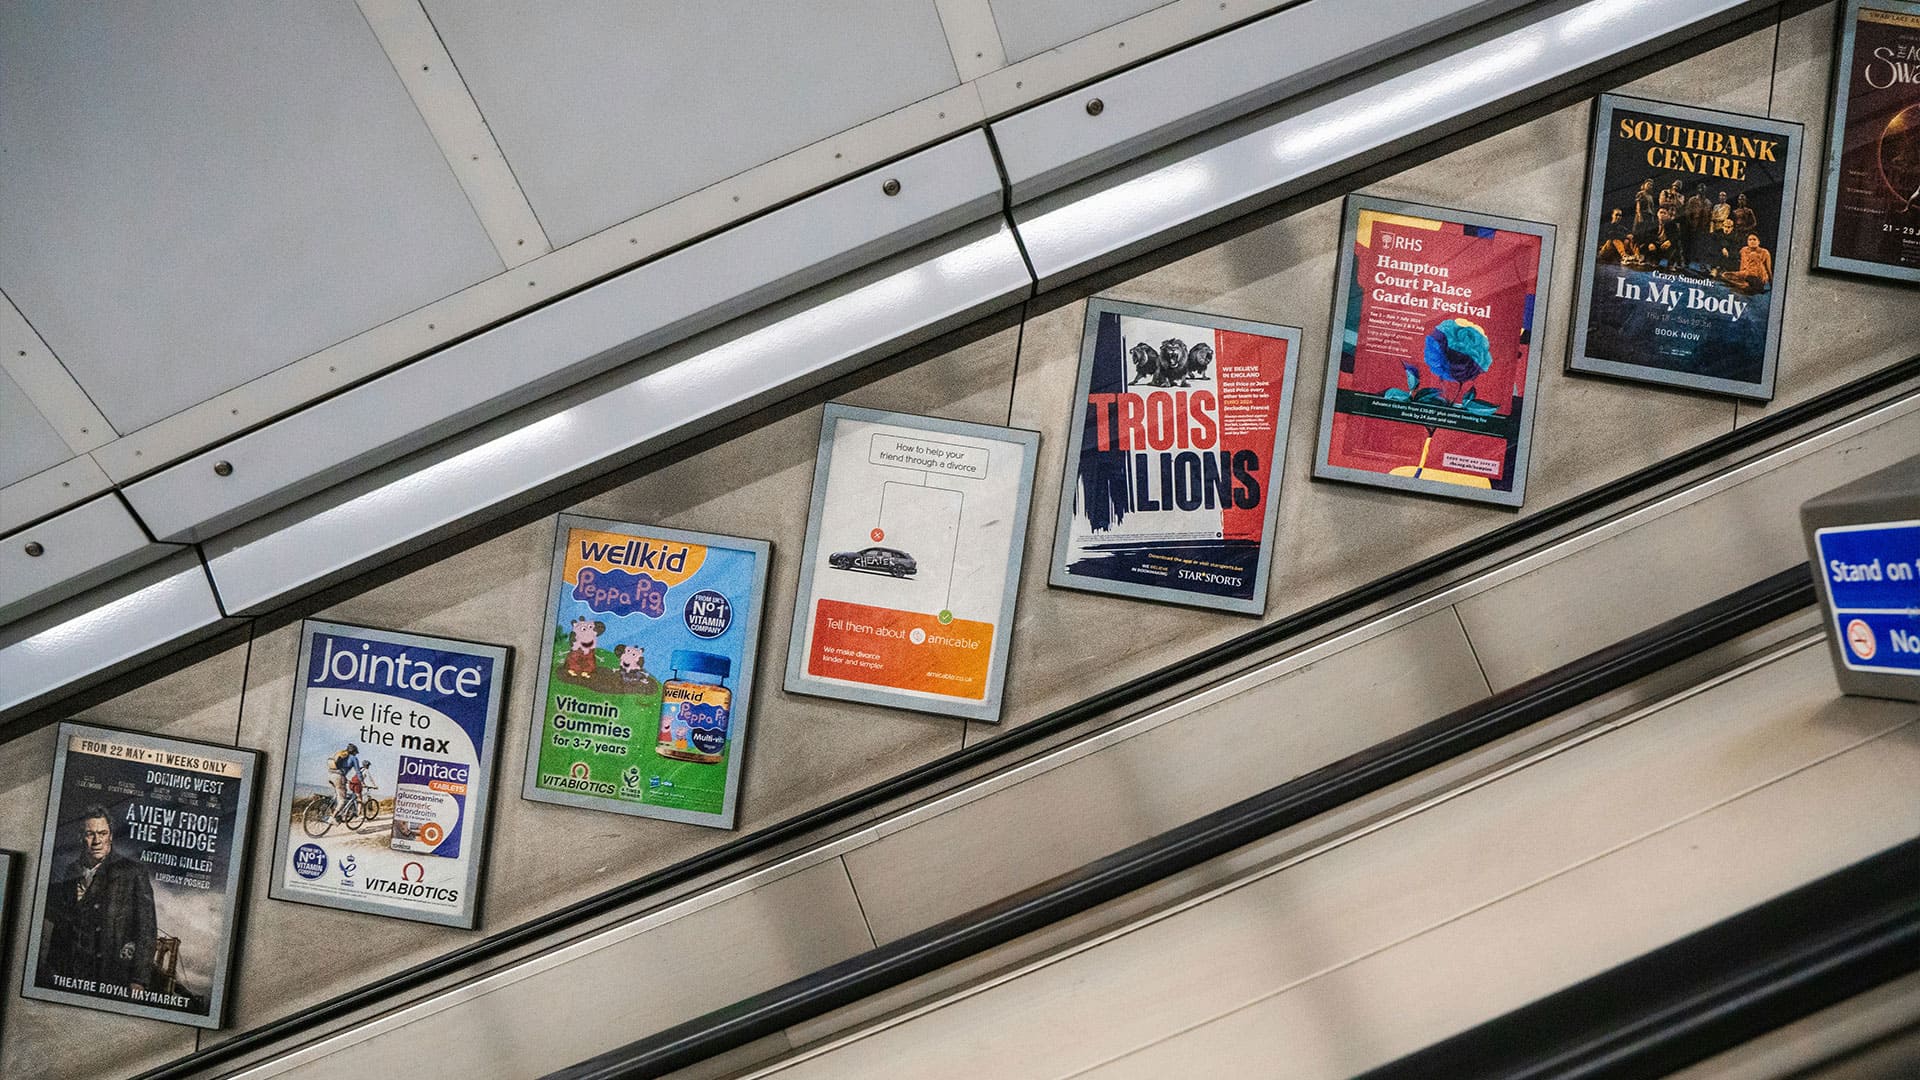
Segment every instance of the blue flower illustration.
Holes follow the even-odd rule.
[[[1424,344],[1424,359],[1428,370],[1441,380],[1458,383],[1470,381],[1485,373],[1492,365],[1489,340],[1485,332],[1471,321],[1447,318],[1427,334]]]

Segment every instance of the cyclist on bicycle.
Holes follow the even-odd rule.
[[[334,820],[341,823],[349,816],[348,808],[354,804],[349,800],[357,800],[358,795],[350,791],[349,779],[357,776],[363,790],[366,782],[367,762],[359,757],[359,749],[356,744],[349,742],[344,748],[334,753],[329,761],[328,781],[335,794],[335,805]]]

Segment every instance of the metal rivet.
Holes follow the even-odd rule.
[[[1085,109],[1089,116],[1099,116],[1104,110],[1104,103],[1102,99],[1098,98],[1094,98],[1087,101]]]
[[[213,470],[216,475],[223,477],[230,476],[233,472],[233,467],[230,462],[222,460],[218,462],[213,466]]]
[[[30,557],[40,557],[44,552],[44,548],[38,541],[30,541],[24,547],[25,553]]]
[[[901,191],[901,183],[896,179],[888,179],[883,183],[882,188],[884,194],[888,196],[896,196]]]

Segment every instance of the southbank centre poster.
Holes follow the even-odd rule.
[[[1270,551],[1300,336],[1299,329],[1096,298],[1089,300],[1056,533],[1050,583],[1057,586],[1253,614],[1264,612]]]
[[[1039,435],[1030,431],[829,404],[825,409],[786,671],[788,691],[998,723]]]
[[[1820,230],[1814,253],[1817,267],[1920,283],[1920,3],[1909,0],[1849,0],[1842,11],[1822,190]]]
[[[476,924],[509,652],[508,648],[311,620],[303,624],[287,751],[283,766],[270,896],[280,899],[470,929]]]
[[[721,828],[734,827],[770,550],[768,542],[571,515],[559,515],[546,628],[548,651],[539,661],[538,687],[523,792],[524,798]]]
[[[59,725],[48,810],[38,864],[24,969],[22,996],[206,1028],[219,1028],[224,1020],[234,947],[236,909],[248,856],[247,830],[258,759],[254,751],[71,723]]]
[[[1517,507],[1524,501],[1539,371],[1536,338],[1548,294],[1555,229],[1550,225],[1356,195],[1347,202],[1314,476]]]
[[[1765,401],[1773,397],[1802,137],[1800,124],[1603,94],[1596,106],[1569,369]]]

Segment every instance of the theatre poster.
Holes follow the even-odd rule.
[[[1820,228],[1814,250],[1817,267],[1920,283],[1920,3],[1909,0],[1848,0],[1841,14],[1822,187]]]
[[[50,796],[33,892],[22,996],[204,1028],[219,1028],[224,1021],[235,942],[236,912],[248,859],[247,831],[259,756],[250,750],[64,722],[58,726]]]
[[[1774,394],[1803,130],[1796,123],[1604,94],[1596,102],[1568,370],[1766,401]]]

